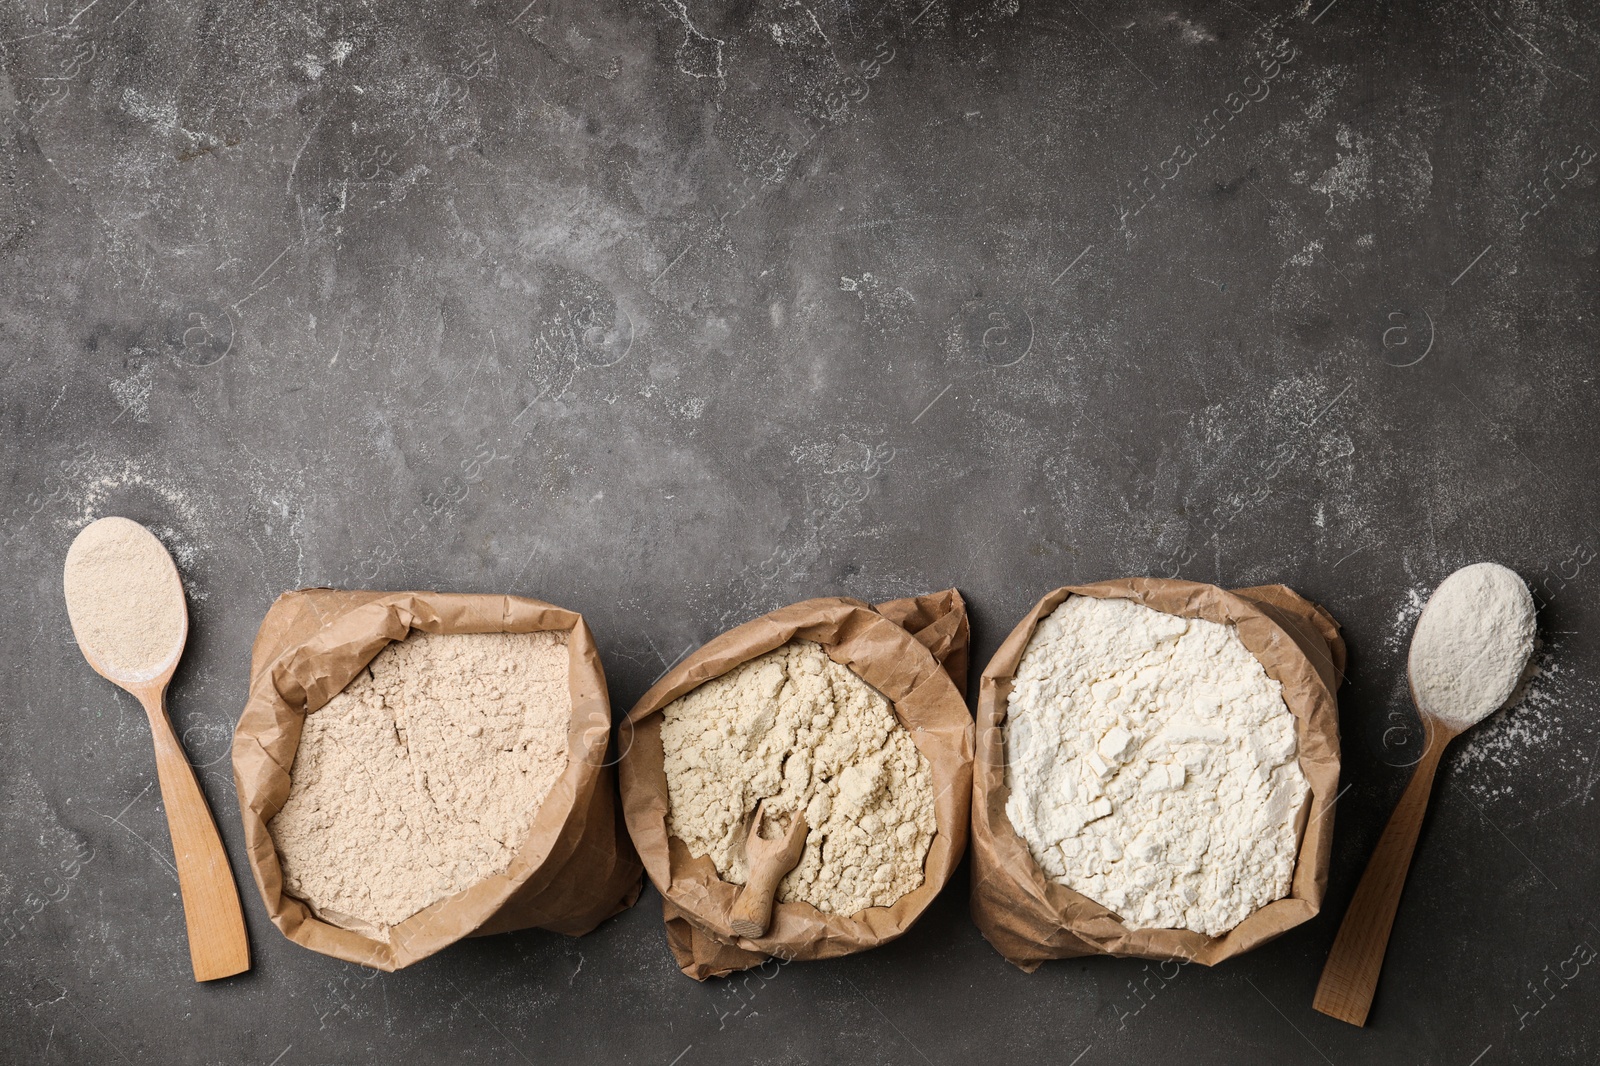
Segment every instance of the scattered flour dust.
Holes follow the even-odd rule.
[[[285,888],[330,923],[387,940],[392,927],[434,903],[508,868],[543,800],[566,769],[570,717],[567,636],[564,632],[441,635],[414,631],[406,640],[392,642],[330,702],[307,716],[291,773],[291,795],[269,825],[283,867]]]
[[[1126,600],[1072,596],[1039,624],[1019,664],[1009,703],[1006,729],[1008,818],[1047,875],[1117,913],[1130,928],[1184,928],[1217,937],[1289,890],[1298,849],[1297,820],[1309,790],[1296,758],[1295,720],[1284,703],[1280,689],[1230,626],[1166,614]]]
[[[109,388],[120,407],[119,413],[112,422],[131,414],[133,422],[150,423],[149,406],[154,384],[154,362],[147,362],[126,379],[110,381]]]
[[[669,829],[695,855],[709,856],[721,878],[743,885],[748,873],[744,849],[749,817],[764,799],[764,816],[778,818],[804,810],[808,829],[799,865],[780,882],[777,900],[807,902],[824,912],[850,915],[872,906],[888,906],[924,882],[924,861],[936,829],[931,769],[886,699],[846,667],[831,660],[819,644],[797,640],[747,662],[681,696],[663,709],[662,737],[670,801]]]
[[[154,494],[190,527],[203,525],[199,507],[181,479],[163,479],[146,471],[141,465],[130,459],[114,459],[92,456],[84,464],[84,475],[76,486],[76,493],[71,502],[77,509],[65,519],[74,526],[87,524],[112,495],[128,489],[142,489]]]
[[[1366,198],[1372,179],[1372,157],[1370,140],[1342,125],[1335,134],[1339,149],[1336,153],[1336,163],[1322,174],[1310,187],[1328,197],[1328,212],[1332,213],[1335,209],[1362,201]]]
[[[1385,646],[1392,651],[1398,651],[1406,646],[1429,597],[1430,590],[1428,585],[1417,585],[1407,591],[1405,602],[1397,609],[1392,627]]]
[[[1587,743],[1573,743],[1562,725],[1565,709],[1579,697],[1573,692],[1575,678],[1571,670],[1557,662],[1552,650],[1542,652],[1522,695],[1510,705],[1485,719],[1455,742],[1452,754],[1461,769],[1473,768],[1473,773],[1461,777],[1480,800],[1510,795],[1516,790],[1519,774],[1526,762],[1534,762],[1543,778],[1594,782],[1595,770]]]

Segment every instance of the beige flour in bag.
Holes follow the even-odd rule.
[[[823,912],[850,915],[872,906],[888,906],[923,883],[925,859],[936,828],[931,770],[887,700],[848,668],[831,660],[818,643],[798,639],[745,663],[683,695],[664,708],[661,735],[671,807],[667,826],[695,855],[708,855],[722,880],[743,885],[747,875],[744,847],[749,817],[763,799],[768,818],[804,811],[809,829],[799,864],[779,883],[778,902],[805,901]]]
[[[290,797],[269,825],[282,864],[285,889],[334,924],[387,939],[388,929],[431,904],[506,869],[547,794],[566,769],[570,713],[567,636],[565,632],[436,634],[414,630],[407,639],[391,643],[329,703],[307,715],[292,769]]]

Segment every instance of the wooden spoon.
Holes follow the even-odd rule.
[[[746,842],[747,878],[730,911],[730,925],[735,933],[746,938],[761,937],[769,928],[778,883],[797,864],[804,849],[807,827],[803,812],[796,812],[780,836],[770,839],[761,836],[764,802],[757,807]]]
[[[82,654],[96,672],[137,697],[146,711],[154,741],[157,769],[183,900],[193,972],[198,983],[244,972],[250,968],[249,948],[236,885],[215,824],[193,770],[167,716],[163,697],[186,643],[188,620],[181,584],[172,558],[150,531],[126,518],[103,518],[82,530],[68,553],[64,576],[69,614]],[[170,650],[145,654],[143,649],[129,654],[129,624],[142,617],[150,620],[146,632],[171,643]],[[86,598],[90,591],[97,592],[98,605]],[[105,600],[107,594],[128,599]]]
[[[1414,630],[1408,666],[1410,694],[1427,734],[1424,750],[1363,874],[1329,953],[1314,1000],[1313,1009],[1359,1027],[1365,1024],[1440,759],[1451,740],[1505,704],[1524,675],[1533,650],[1533,600],[1521,578],[1503,566],[1483,562],[1452,573],[1435,591]],[[1433,656],[1447,625],[1457,654],[1464,648],[1476,656],[1475,667],[1465,675],[1449,675]],[[1505,611],[1464,611],[1475,583],[1481,589],[1498,586]]]

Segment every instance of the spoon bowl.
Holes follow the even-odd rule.
[[[188,618],[181,581],[171,556],[148,529],[123,517],[96,520],[79,533],[68,554],[62,578],[69,616],[81,651],[93,670],[136,697],[147,712],[155,748],[158,775],[183,901],[192,965],[196,981],[212,980],[249,970],[249,949],[237,889],[214,821],[193,770],[172,727],[164,705],[164,693],[182,656],[188,632]]]

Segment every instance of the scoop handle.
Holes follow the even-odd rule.
[[[1313,1009],[1353,1025],[1364,1026],[1371,1006],[1397,910],[1426,811],[1440,758],[1455,734],[1435,720],[1424,722],[1430,727],[1430,739],[1366,867],[1331,948],[1314,998]]]
[[[135,691],[147,713],[153,737],[160,788],[166,812],[184,909],[194,979],[199,983],[238,974],[251,968],[249,948],[237,887],[215,823],[190,762],[172,728],[164,708],[165,683],[144,686]]]

